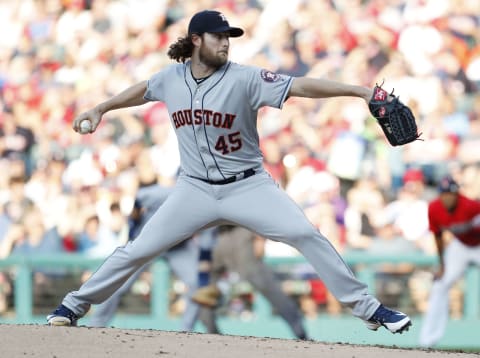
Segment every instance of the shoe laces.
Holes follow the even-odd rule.
[[[64,305],[60,305],[54,312],[54,314],[57,315],[61,316],[66,317],[72,321],[72,322],[77,320],[78,318],[78,317],[75,313],[65,306]]]

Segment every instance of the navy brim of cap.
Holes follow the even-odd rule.
[[[242,29],[234,27],[230,27],[228,31],[230,37],[239,37],[243,35],[244,33],[244,31]]]
[[[226,26],[224,27],[220,27],[215,29],[211,29],[206,32],[213,33],[229,32],[229,37],[239,37],[243,35],[244,33],[244,31],[240,28],[234,27],[230,27]]]
[[[454,193],[454,194],[459,192],[458,189],[454,188],[455,189],[441,189],[440,188],[439,193]]]
[[[438,189],[439,193],[455,193],[459,192],[459,188],[457,184],[447,184],[449,185],[439,186]]]

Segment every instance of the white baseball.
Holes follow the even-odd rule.
[[[82,134],[86,134],[90,133],[91,129],[92,129],[92,125],[90,121],[91,120],[85,119],[80,124],[80,133]]]

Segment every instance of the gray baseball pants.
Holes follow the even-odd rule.
[[[332,245],[309,221],[301,209],[275,182],[267,172],[263,171],[248,178],[225,185],[213,185],[181,174],[174,189],[165,202],[146,224],[137,238],[123,247],[118,248],[80,288],[67,294],[62,303],[81,318],[88,311],[91,304],[99,304],[107,299],[144,265],[176,244],[186,239],[204,227],[226,223],[232,223],[246,228],[266,238],[283,242],[295,248],[308,260],[332,294],[343,304],[351,308],[353,315],[365,320],[369,319],[380,305],[379,301],[369,293],[366,285],[355,278],[352,272]]]
[[[171,270],[186,286],[188,290],[186,296],[186,307],[182,319],[181,331],[192,331],[196,323],[199,311],[199,306],[190,299],[191,296],[198,287],[198,257],[199,253],[198,244],[191,239],[186,245],[182,245],[180,248],[167,251],[163,256]],[[122,296],[127,293],[142,273],[149,268],[149,264],[145,264],[136,272],[108,299],[96,307],[89,321],[89,326],[94,327],[105,327],[111,321],[117,310]]]

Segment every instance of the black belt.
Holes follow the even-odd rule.
[[[255,174],[255,170],[251,168],[250,168],[234,176],[232,176],[222,180],[210,180],[197,177],[191,176],[190,177],[200,180],[213,185],[223,185],[235,182],[236,181],[244,179],[254,175]]]

